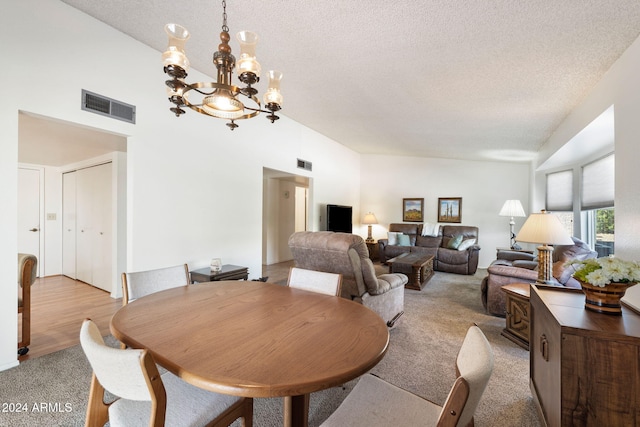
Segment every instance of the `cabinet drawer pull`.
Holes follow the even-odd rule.
[[[548,362],[549,360],[549,350],[548,346],[549,344],[545,334],[543,334],[540,338],[540,349],[543,359]]]

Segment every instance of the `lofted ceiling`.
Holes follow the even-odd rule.
[[[483,160],[529,161],[573,108],[580,103],[610,67],[640,34],[640,0],[530,0],[526,2],[507,0],[453,0],[341,1],[227,0],[227,15],[235,55],[239,49],[234,34],[241,30],[253,30],[261,37],[256,54],[264,72],[273,68],[283,72],[282,90],[284,102],[282,114],[361,153],[403,155]],[[168,42],[162,27],[171,21],[185,26],[192,34],[185,48],[192,67],[210,76],[216,75],[210,57],[217,48],[222,21],[221,1],[207,0],[180,2],[173,0],[61,0],[159,51],[157,63]],[[261,96],[267,83],[258,84]],[[164,91],[163,83],[158,81],[158,91]]]

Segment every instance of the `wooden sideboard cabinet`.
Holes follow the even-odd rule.
[[[640,315],[623,306],[623,316],[615,316],[588,311],[584,307],[584,296],[582,292],[534,285],[531,289],[530,302],[530,384],[532,395],[546,426],[640,426]]]

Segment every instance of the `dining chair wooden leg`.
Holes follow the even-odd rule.
[[[99,382],[95,374],[93,374],[90,389],[89,398],[86,415],[85,423],[85,427],[92,427],[103,426],[108,420],[108,411],[109,405],[104,403],[104,398],[105,390]]]
[[[245,398],[242,400],[237,402],[229,408],[217,418],[215,422],[208,424],[208,426],[215,427],[226,427],[233,423],[236,420],[240,418],[242,427],[253,427],[253,398]]]

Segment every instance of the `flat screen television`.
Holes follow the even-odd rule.
[[[329,204],[327,206],[327,231],[352,233],[352,206],[344,206]]]

